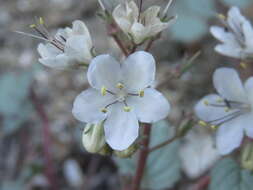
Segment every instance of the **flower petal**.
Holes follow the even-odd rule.
[[[137,45],[138,44],[142,43],[145,39],[145,38],[149,36],[146,35],[150,32],[149,29],[150,28],[145,27],[143,24],[139,23],[136,20],[136,23],[135,21],[131,27],[131,29],[130,33],[134,39],[134,41]]]
[[[221,54],[226,56],[236,58],[240,58],[238,59],[242,58],[243,54],[243,52],[242,48],[237,45],[225,44],[220,44],[216,46],[215,47],[215,51]]]
[[[92,44],[89,44],[89,40],[86,36],[76,35],[72,37],[71,37],[66,41],[65,50],[66,55],[74,58],[78,61],[82,63],[89,63],[92,58],[91,52],[92,46]]]
[[[107,119],[104,124],[106,142],[114,149],[119,151],[127,149],[136,139],[138,136],[139,130],[139,126],[138,121],[134,112],[133,111],[127,112],[126,113],[123,109],[124,104],[118,103],[113,105]]]
[[[123,81],[127,88],[129,90],[134,92],[142,90],[150,85],[151,85],[154,80],[155,76],[155,69],[156,71],[155,65],[155,61],[152,55],[146,52],[142,51],[139,51],[135,53],[130,55],[125,61],[122,65],[122,70],[124,78]]]
[[[253,77],[249,77],[251,78],[248,78],[244,85],[245,90],[249,101],[250,101],[251,106],[253,107]]]
[[[252,52],[253,48],[253,28],[250,22],[248,21],[246,21],[244,22],[242,28],[243,26],[243,32],[245,36],[245,41],[247,48],[250,48],[251,49],[251,53],[253,54],[253,50]]]
[[[51,58],[63,53],[62,51],[61,51],[51,44],[43,44],[41,43],[39,44],[37,49],[39,53],[42,58]]]
[[[235,32],[240,35],[241,31],[240,31],[243,24],[246,20],[244,16],[241,15],[243,14],[241,14],[239,9],[238,8],[238,7],[233,6],[235,7],[230,8],[228,12],[228,16],[227,21],[229,25],[232,29]]]
[[[235,149],[239,147],[242,141],[243,137],[243,130],[245,122],[245,117],[244,115],[227,122],[226,122],[218,128],[216,139],[216,144],[219,152],[223,155],[229,154],[231,152]]]
[[[132,24],[131,22],[132,21],[128,19],[127,15],[126,10],[123,4],[119,4],[114,10],[112,14],[114,19],[119,27],[120,27],[123,32],[128,33],[130,29]]]
[[[133,107],[139,121],[147,123],[151,123],[156,122],[163,119],[168,116],[170,109],[170,105],[166,98],[159,92],[157,90],[150,88],[148,88],[144,90],[144,96],[142,97],[138,97],[132,96],[127,99],[127,103],[132,107]]]
[[[241,102],[247,102],[247,99],[246,94],[241,81],[238,74],[236,70],[229,68],[220,68],[216,70],[213,75],[213,80],[214,86],[220,95],[228,100],[238,101]]]
[[[122,77],[120,65],[112,56],[104,54],[96,57],[92,60],[89,66],[87,74],[88,80],[91,86],[99,90],[104,86],[108,89],[112,91],[114,91],[118,82],[120,82]]]
[[[48,67],[60,69],[63,69],[70,66],[73,63],[72,60],[68,59],[70,58],[68,57],[64,54],[60,54],[54,57],[46,58],[39,58],[39,62],[44,65]]]
[[[77,20],[72,23],[73,27],[73,35],[81,35],[86,36],[89,44],[93,44],[92,43],[89,31],[84,22],[80,21],[81,20]]]
[[[196,105],[194,109],[196,114],[198,118],[204,121],[209,122],[217,120],[216,122],[212,122],[212,124],[220,123],[221,122],[227,120],[232,117],[234,115],[228,116],[234,112],[238,111],[236,110],[231,110],[229,111],[225,110],[225,103],[219,101],[223,99],[218,95],[216,94],[211,94],[202,98]],[[212,106],[213,104],[222,106],[223,104],[224,106],[224,107],[214,106]]]
[[[237,43],[233,34],[229,32],[226,31],[225,28],[216,26],[212,26],[210,29],[211,34],[217,39],[224,43],[231,44],[231,43],[233,44],[237,44]]]
[[[109,94],[105,96],[103,96],[96,90],[91,88],[84,91],[76,97],[75,101],[74,102],[72,112],[75,118],[83,122],[92,123],[96,123],[105,119],[107,114],[102,113],[101,110],[103,108],[107,105],[113,102],[113,97]]]

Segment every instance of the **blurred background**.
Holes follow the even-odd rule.
[[[20,31],[34,34],[29,25],[35,23],[36,17],[43,17],[49,30],[53,35],[59,27],[71,26],[72,21],[79,19],[86,23],[90,31],[94,45],[98,53],[109,53],[119,57],[120,52],[113,40],[107,36],[106,24],[97,16],[97,12],[101,11],[98,2],[93,0],[0,0],[0,190],[60,189],[67,190],[73,189],[104,190],[120,189],[134,171],[134,167],[125,161],[108,156],[102,156],[86,152],[81,143],[82,131],[85,125],[75,120],[71,114],[73,100],[80,92],[88,87],[85,71],[75,70],[55,70],[44,67],[38,63],[37,45],[41,41],[13,32]],[[239,6],[243,12],[249,19],[253,18],[253,0],[174,0],[168,14],[178,16],[176,23],[163,33],[162,38],[155,43],[151,50],[157,61],[157,82],[161,91],[165,94],[172,104],[172,110],[167,121],[160,122],[156,125],[166,128],[177,126],[186,114],[192,114],[192,107],[203,95],[214,91],[212,84],[212,74],[215,68],[222,66],[237,67],[239,71],[244,70],[238,66],[239,61],[220,56],[214,52],[213,48],[218,42],[209,34],[209,27],[213,24],[218,24],[217,13],[225,14],[231,5]],[[177,190],[193,189],[200,180],[204,180],[205,175],[219,158],[213,143],[210,130],[195,128],[182,140],[165,149],[169,155],[164,155],[161,161],[157,160],[154,162],[157,168],[146,176],[148,182],[142,185],[146,189],[170,189]],[[194,66],[187,72],[179,78],[169,80],[176,70],[198,51],[200,51],[200,56],[194,60]],[[144,0],[144,8],[148,7],[154,4],[165,7],[167,0]],[[119,0],[103,0],[109,11],[117,4]],[[158,179],[153,178],[160,174],[159,166],[163,167],[168,164],[168,172]],[[247,71],[243,71],[243,78],[253,72],[249,65]],[[160,142],[163,137],[153,141]]]

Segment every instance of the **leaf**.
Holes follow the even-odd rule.
[[[178,153],[179,146],[179,142],[175,140],[175,142],[151,153],[148,158],[147,164],[146,171],[143,178],[142,185],[143,188],[156,189],[170,188],[179,180],[180,176],[180,161]],[[166,121],[162,121],[153,125],[152,130],[150,145],[151,147],[156,145],[164,141],[173,136],[173,129]],[[129,174],[134,175],[136,167],[136,157],[129,159],[123,159],[115,158],[119,166],[119,170],[121,174]]]
[[[211,172],[211,183],[209,186],[209,190],[252,190],[253,184],[253,175],[247,170],[242,170],[239,166],[233,159],[229,158],[224,158],[226,159],[221,160],[213,169]]]
[[[252,0],[222,0],[220,1],[224,1],[222,2],[229,6],[236,6],[242,8],[246,8],[246,7],[251,5],[252,4]]]

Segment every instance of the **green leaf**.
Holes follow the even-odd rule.
[[[211,183],[209,187],[209,190],[252,190],[253,186],[253,175],[247,170],[242,170],[240,167],[233,159],[229,158],[224,158],[226,159],[221,160],[213,169],[211,172]]]
[[[144,176],[142,183],[142,188],[156,189],[171,188],[180,178],[180,161],[178,153],[179,146],[179,142],[175,140],[175,142],[151,153],[148,158],[146,170]],[[172,127],[165,121],[161,121],[153,125],[152,129],[150,145],[151,147],[156,145],[172,137],[174,132]],[[116,158],[119,168],[120,173],[134,175],[136,167],[136,157],[129,159],[122,159]]]
[[[222,0],[220,1],[224,1],[222,2],[229,6],[236,6],[242,8],[246,8],[246,7],[251,5],[252,4],[253,4],[252,0]]]

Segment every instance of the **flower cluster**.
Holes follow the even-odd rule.
[[[235,58],[244,59],[252,58],[253,56],[253,29],[251,24],[245,17],[241,15],[240,10],[236,7],[232,7],[228,12],[227,18],[223,15],[219,15],[219,16],[221,20],[224,25],[224,27],[214,26],[211,27],[210,30],[213,36],[223,43],[218,45],[214,48],[218,53],[231,57]]]

